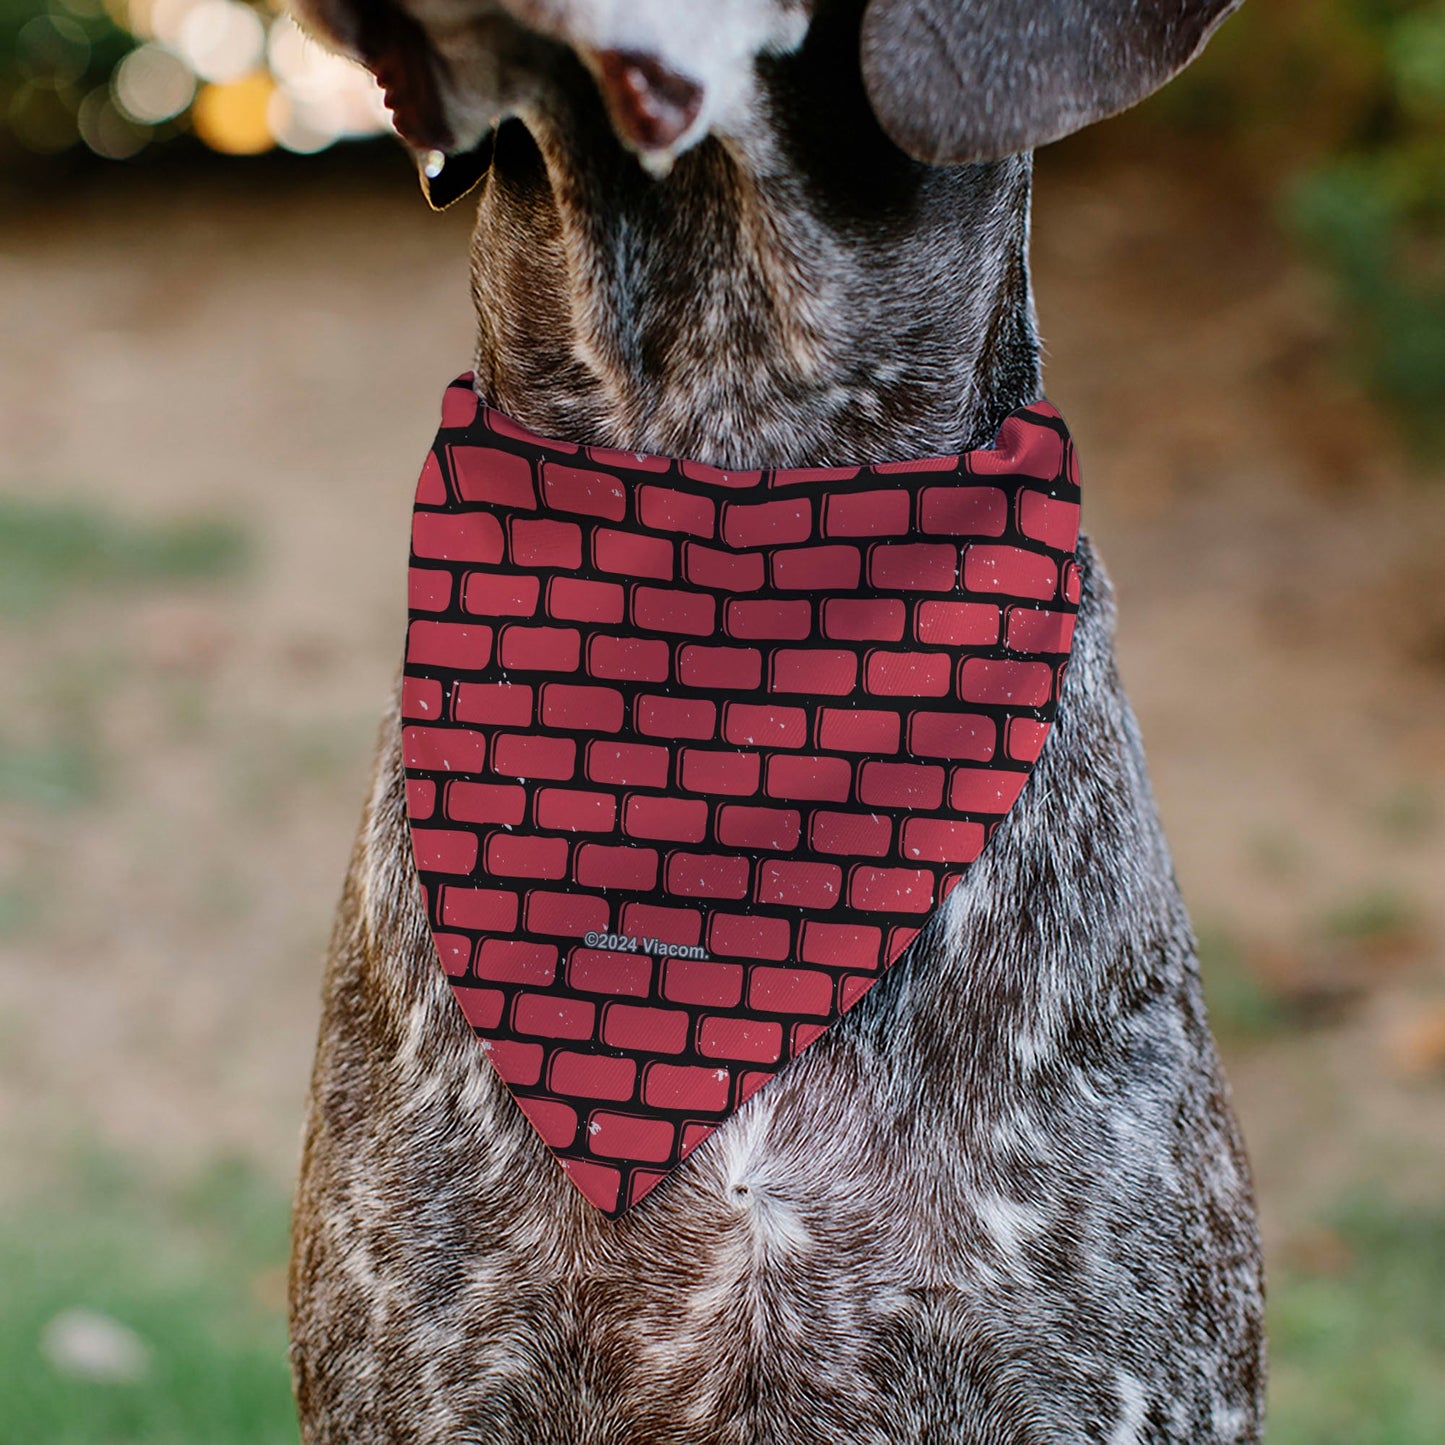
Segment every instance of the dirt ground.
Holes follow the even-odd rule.
[[[250,564],[232,581],[67,587],[54,603],[0,620],[0,1064],[0,1192],[45,1183],[77,1148],[106,1147],[178,1173],[222,1154],[246,1156],[284,1188],[293,1168],[326,937],[367,778],[374,727],[400,658],[408,505],[443,385],[470,357],[464,214],[429,215],[398,159],[370,172],[325,166],[116,183],[25,208],[0,221],[0,500],[76,504],[139,524],[220,517],[248,541]],[[1206,970],[1275,1250],[1307,1249],[1323,1207],[1354,1188],[1438,1201],[1445,1176],[1445,477],[1428,478],[1340,365],[1326,286],[1291,260],[1256,206],[1222,207],[1207,168],[1099,161],[1080,150],[1047,158],[1038,187],[1035,260],[1051,397],[1069,417],[1085,459],[1086,520],[1119,588],[1121,663],[1145,732],[1161,807],[1205,950]]]

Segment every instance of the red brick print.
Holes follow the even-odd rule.
[[[806,540],[812,531],[812,509],[810,500],[805,497],[794,497],[759,504],[729,503],[723,508],[722,537],[728,545],[735,548],[762,546],[773,547]]]
[[[412,769],[470,773],[483,771],[486,755],[486,735],[471,729],[409,726],[402,730],[404,766]]]
[[[818,746],[829,750],[891,754],[898,750],[901,733],[900,717],[896,712],[865,709],[846,709],[824,708],[818,714]]]
[[[503,831],[489,837],[486,850],[486,867],[489,874],[552,880],[562,878],[567,872],[568,843],[566,839],[518,836]]]
[[[506,995],[498,989],[454,986],[456,995],[467,1021],[473,1028],[491,1030],[500,1024],[505,1007]]]
[[[485,825],[515,825],[521,823],[525,815],[526,789],[514,784],[488,784],[462,780],[448,782],[445,800],[446,814],[451,821]]]
[[[549,579],[546,597],[546,610],[549,616],[558,620],[572,620],[606,624],[620,623],[625,615],[625,592],[622,584],[594,581],[560,576]]]
[[[545,988],[554,982],[559,953],[555,946],[514,939],[484,938],[478,948],[475,969],[477,977],[493,981]]]
[[[697,636],[706,636],[712,633],[715,625],[716,601],[709,594],[642,586],[634,588],[632,599],[632,614],[634,625],[644,629]]]
[[[1028,779],[1027,772],[1012,772],[993,769],[958,768],[954,770],[950,785],[950,804],[956,811],[1003,815],[1013,806]]]
[[[435,680],[412,677],[405,677],[403,683],[401,712],[403,717],[435,720],[440,717],[443,697],[441,683]]]
[[[839,483],[854,480],[859,474],[861,468],[854,466],[838,466],[834,467],[798,468],[786,468],[775,471],[772,478],[772,486],[780,488],[795,485],[820,482]]]
[[[492,771],[506,777],[564,780],[573,777],[576,763],[576,743],[570,739],[511,734],[498,734],[494,737]]]
[[[442,505],[449,501],[442,470],[435,453],[429,453],[425,461],[419,478],[416,499],[417,505]]]
[[[1052,693],[1053,671],[1048,664],[1040,662],[968,658],[961,666],[959,680],[959,694],[966,701],[984,705],[1041,706],[1049,701]]]
[[[761,766],[758,753],[709,751],[692,748],[682,749],[680,771],[682,787],[688,791],[712,795],[749,796],[758,790]]]
[[[433,940],[439,960],[445,972],[450,976],[459,976],[468,973],[472,949],[472,941],[470,936],[433,931]]]
[[[547,1086],[560,1094],[624,1102],[632,1096],[637,1077],[637,1063],[631,1059],[559,1050],[553,1057],[549,1066]]]
[[[633,577],[645,577],[670,581],[675,575],[675,545],[668,539],[598,527],[593,535],[593,561],[598,570]]]
[[[796,748],[805,745],[807,740],[807,714],[802,708],[765,704],[727,703],[724,708],[723,733],[725,740],[739,746],[751,746]]]
[[[619,1170],[586,1160],[569,1158],[561,1161],[573,1185],[593,1204],[604,1211],[610,1213],[616,1210],[620,1197],[622,1176]]]
[[[876,977],[861,975],[849,975],[842,980],[839,989],[839,1006],[841,1011],[848,1011],[864,996],[877,980]]]
[[[886,544],[872,546],[868,555],[868,573],[871,586],[885,590],[933,591],[952,591],[956,585],[959,561],[959,549],[956,545],[924,543]]]
[[[1037,654],[1046,653],[1065,653],[1070,651],[1075,622],[1074,614],[1020,607],[1010,607],[1007,612],[1006,629],[1006,645],[1012,650]]]
[[[760,686],[762,674],[762,656],[758,649],[688,644],[679,649],[678,678],[683,685],[718,690],[755,690]]]
[[[619,1003],[613,1002],[605,1007],[602,1025],[602,1039],[607,1046],[663,1054],[679,1054],[687,1047],[691,1018],[685,1011]]]
[[[909,722],[909,752],[924,757],[983,762],[993,758],[997,737],[997,724],[992,718],[975,714],[920,711],[912,715]]]
[[[964,585],[970,592],[992,593],[1049,600],[1057,594],[1059,579],[1058,565],[1049,558],[1019,547],[976,544],[964,548]]]
[[[993,646],[1000,640],[1001,609],[995,605],[969,602],[950,602],[931,600],[919,603],[915,624],[917,640],[926,645],[961,646]]]
[[[852,771],[850,763],[844,759],[801,755],[797,756],[774,756],[768,762],[766,791],[770,796],[792,799],[840,802],[847,801],[851,789]]]
[[[874,472],[880,475],[907,475],[929,472],[955,472],[958,468],[959,456],[955,454],[911,461],[883,463],[873,466]]]
[[[1011,415],[1001,426],[993,448],[969,454],[970,469],[979,474],[1005,475],[1020,474],[1052,481],[1062,468],[1064,443],[1062,436],[1025,415]],[[1057,417],[1057,413],[1044,402],[1029,410],[1037,417]]]
[[[636,700],[634,723],[636,731],[646,736],[662,737],[670,740],[687,739],[712,739],[716,728],[717,704],[708,700],[668,698],[664,696],[644,695]]]
[[[905,821],[901,839],[900,852],[905,859],[949,863],[970,863],[978,857],[986,841],[986,830],[981,824],[961,820],[912,818]]]
[[[760,470],[742,471],[731,471],[692,461],[682,461],[681,466],[682,473],[690,479],[730,488],[741,488],[753,486],[761,480],[762,474]]]
[[[951,691],[952,657],[946,653],[901,652],[879,650],[869,652],[866,662],[866,687],[869,692],[881,696],[936,697],[947,695]]]
[[[454,669],[479,670],[486,667],[491,658],[493,629],[485,625],[462,624],[418,620],[410,622],[406,653],[408,666],[441,666]]]
[[[413,521],[412,551],[419,557],[441,560],[451,560],[477,565],[499,563],[503,554],[503,534],[499,520],[487,513],[469,513],[457,514],[416,512]]]
[[[617,888],[638,891],[650,891],[656,887],[659,874],[659,855],[655,849],[589,844],[579,848],[575,867],[576,879],[581,886],[603,889]]]
[[[605,636],[593,636],[588,643],[587,670],[598,678],[631,681],[664,682],[670,676],[671,660],[670,644],[664,640]]]
[[[699,1031],[698,1052],[705,1057],[753,1062],[775,1062],[781,1057],[782,1041],[782,1025],[772,1021],[715,1017],[702,1020]]]
[[[883,857],[889,852],[892,836],[892,821],[887,815],[843,813],[821,810],[811,815],[809,841],[813,852],[868,857]]]
[[[599,467],[615,468],[624,471],[635,471],[649,473],[665,473],[670,470],[672,463],[670,459],[641,453],[597,446],[589,446],[585,450],[589,459]]]
[[[453,385],[448,387],[444,394],[440,424],[443,429],[456,429],[470,426],[475,419],[478,407],[477,395],[470,385],[462,386]]]
[[[447,448],[453,479],[459,496],[465,502],[481,502],[507,508],[535,510],[536,502],[531,465],[527,458],[491,448],[467,446],[452,446]]]
[[[672,958],[665,961],[663,980],[663,994],[671,1003],[698,1006],[729,1008],[736,1006],[742,998],[745,968],[738,964],[726,964],[708,960],[692,960]]]
[[[626,801],[624,816],[624,830],[628,836],[648,839],[700,843],[706,835],[708,804],[702,800],[695,800],[634,795]]]
[[[695,909],[660,906],[640,903],[630,903],[625,906],[622,913],[621,930],[630,936],[638,938],[655,938],[663,942],[687,946],[699,945],[702,935],[702,914]]]
[[[821,606],[822,630],[827,637],[840,640],[860,640],[899,641],[903,638],[906,622],[906,605],[899,599],[866,598],[862,599],[828,599]]]
[[[1000,488],[964,486],[937,486],[924,489],[921,496],[920,519],[921,530],[928,534],[961,537],[1002,535],[1007,528],[1008,504],[1006,495]]]
[[[856,655],[851,651],[819,649],[796,649],[778,648],[772,656],[771,687],[779,693],[803,693],[828,696],[843,696],[853,691],[856,685],[858,664]]]
[[[750,868],[747,858],[721,856],[680,851],[668,856],[666,871],[666,888],[669,893],[685,897],[741,899],[747,896]]]
[[[580,937],[589,932],[604,931],[609,923],[609,907],[603,899],[582,895],[534,890],[527,895],[525,918],[527,931],[551,936]]]
[[[682,1142],[680,1152],[681,1157],[685,1157],[709,1137],[716,1132],[716,1126],[699,1123],[688,1123],[683,1125],[682,1132]]]
[[[921,930],[917,927],[893,927],[889,933],[885,954],[886,963],[890,965],[898,960],[917,937]],[[946,878],[939,892],[940,900],[946,897],[951,890]]]
[[[843,494],[831,494],[825,500],[823,514],[823,533],[829,537],[865,537],[900,534],[907,531],[910,519],[911,495],[907,490],[892,489]]]
[[[804,962],[842,968],[875,968],[879,965],[883,938],[881,929],[871,925],[834,923],[808,920],[803,927],[799,956]]]
[[[638,499],[639,516],[644,526],[660,531],[688,533],[700,537],[711,538],[716,532],[716,507],[713,500],[651,485],[640,488]]]
[[[610,1158],[664,1162],[671,1155],[675,1141],[675,1127],[665,1120],[621,1114],[598,1110],[588,1120],[589,1146],[593,1153]]]
[[[726,604],[725,631],[730,637],[748,640],[799,640],[808,637],[811,630],[812,616],[811,602],[801,599],[784,601],[770,600],[734,600]]]
[[[532,686],[510,683],[458,683],[453,696],[453,717],[462,722],[524,727],[531,721],[534,696]]]
[[[908,913],[926,913],[934,907],[935,881],[932,871],[924,869],[888,868],[860,865],[852,870],[849,881],[849,906],[862,911],[882,911]]]
[[[532,671],[576,671],[580,658],[580,634],[576,629],[539,626],[535,627],[512,625],[502,629],[499,651],[501,664],[506,669]]]
[[[751,969],[749,976],[748,1005],[753,1010],[794,1015],[799,1014],[826,1015],[833,1010],[833,980],[830,974],[815,970],[780,968],[758,965]]]
[[[788,851],[796,847],[800,834],[800,813],[795,810],[729,805],[719,809],[716,835],[721,846],[739,848],[756,848]]]
[[[1076,562],[1070,561],[1063,567],[1061,587],[1061,594],[1066,601],[1077,606],[1081,599],[1081,570]]]
[[[780,550],[772,554],[771,561],[773,584],[778,590],[853,590],[857,588],[862,574],[862,557],[858,547],[839,545],[822,546]]]
[[[505,932],[515,928],[518,917],[518,898],[515,893],[491,889],[476,889],[452,886],[442,888],[441,916],[444,923],[453,927],[490,932]]]
[[[431,780],[408,780],[406,784],[407,808],[409,817],[416,822],[430,818],[435,811],[436,795],[436,786]]]
[[[1077,544],[1080,519],[1080,507],[1078,503],[1050,498],[1039,492],[1025,491],[1019,494],[1018,513],[1019,530],[1025,535],[1054,549],[1073,552]]]
[[[560,832],[606,832],[614,829],[616,818],[616,800],[611,794],[567,789],[545,788],[538,791],[535,808],[535,819],[537,827]]]
[[[755,1071],[747,1070],[738,1073],[734,1108],[740,1108],[743,1103],[773,1078],[775,1074],[769,1071]]]
[[[714,953],[736,956],[781,960],[788,957],[791,937],[791,926],[787,919],[761,916],[716,913],[711,916],[708,937],[709,946]]]
[[[791,1028],[791,1046],[789,1057],[795,1057],[819,1038],[827,1031],[828,1025],[824,1023],[796,1023]]]
[[[1006,729],[1006,749],[1008,757],[1013,760],[1033,764],[1039,757],[1050,730],[1050,725],[1025,718],[1014,718],[1009,720]]]
[[[935,809],[942,804],[945,775],[943,766],[867,761],[861,765],[859,780],[859,798],[864,804],[881,807],[905,807],[915,809]]]
[[[761,552],[741,554],[721,551],[694,543],[687,543],[683,550],[683,569],[686,580],[692,585],[723,590],[732,593],[753,591],[762,587],[765,579],[765,559]]]
[[[452,587],[452,577],[450,573],[442,570],[413,567],[409,570],[408,589],[408,606],[413,611],[444,611],[450,603]]]
[[[643,1079],[643,1100],[651,1108],[705,1113],[722,1111],[728,1108],[731,1091],[731,1076],[726,1069],[656,1063],[648,1067]]]
[[[568,966],[568,983],[572,989],[614,995],[628,995],[645,998],[650,993],[653,966],[651,958],[643,955],[577,947],[571,954]]]
[[[509,1085],[522,1086],[534,1085],[539,1081],[545,1052],[540,1045],[509,1039],[495,1039],[486,1044],[488,1056],[499,1074]]]
[[[591,1037],[595,1025],[596,1007],[591,1002],[538,993],[518,996],[513,1009],[512,1024],[518,1033],[555,1038],[581,1039]]]
[[[540,586],[537,577],[516,576],[489,572],[475,572],[468,575],[464,585],[464,609],[470,613],[493,616],[530,616],[536,611]]]
[[[544,1142],[553,1149],[568,1148],[575,1140],[579,1124],[579,1119],[576,1110],[559,1100],[533,1096],[517,1098],[517,1102]]]
[[[612,688],[566,684],[548,684],[541,689],[541,718],[545,726],[561,729],[583,729],[588,731],[614,733],[621,729],[626,714],[622,692]]]
[[[543,493],[548,506],[559,511],[585,514],[620,522],[626,514],[626,495],[620,479],[604,473],[547,461],[541,467]]]
[[[670,758],[667,748],[657,745],[595,741],[587,745],[586,766],[588,779],[596,783],[630,787],[663,788],[667,786],[670,768]]]
[[[767,860],[760,863],[757,891],[758,902],[800,907],[829,908],[840,902],[842,888],[842,869],[836,865],[823,863],[776,860]]]

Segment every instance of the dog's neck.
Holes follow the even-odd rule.
[[[488,401],[544,435],[737,467],[841,464],[922,457],[986,444],[1007,412],[1042,394],[1027,261],[1030,164],[1025,156],[986,166],[938,169],[910,163],[877,132],[860,97],[856,106],[814,105],[809,77],[829,72],[804,56],[774,68],[758,133],[739,142],[708,141],[683,155],[665,179],[650,177],[615,141],[587,86],[529,130],[516,121],[503,126],[482,196],[473,252],[473,286],[479,320],[477,386]]]

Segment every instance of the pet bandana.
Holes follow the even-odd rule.
[[[584,1197],[613,1217],[642,1198],[751,1095],[854,1006],[918,934],[1020,795],[1053,721],[1077,612],[1079,487],[1073,448],[1060,415],[1044,401],[1011,414],[991,447],[956,456],[862,467],[737,471],[544,439],[480,403],[466,375],[446,390],[440,432],[422,471],[414,509],[402,737],[413,848],[436,950],[465,1016],[519,1105]]]

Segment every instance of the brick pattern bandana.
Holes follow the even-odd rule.
[[[466,1017],[531,1123],[590,1202],[614,1217],[648,1193],[708,1134],[860,999],[906,948],[982,849],[1023,788],[1053,720],[1077,612],[1079,487],[1073,447],[1060,416],[1044,401],[1012,414],[989,449],[905,464],[741,472],[542,439],[478,402],[466,375],[446,390],[440,431],[420,478],[413,521],[403,735],[411,836],[437,952]]]

